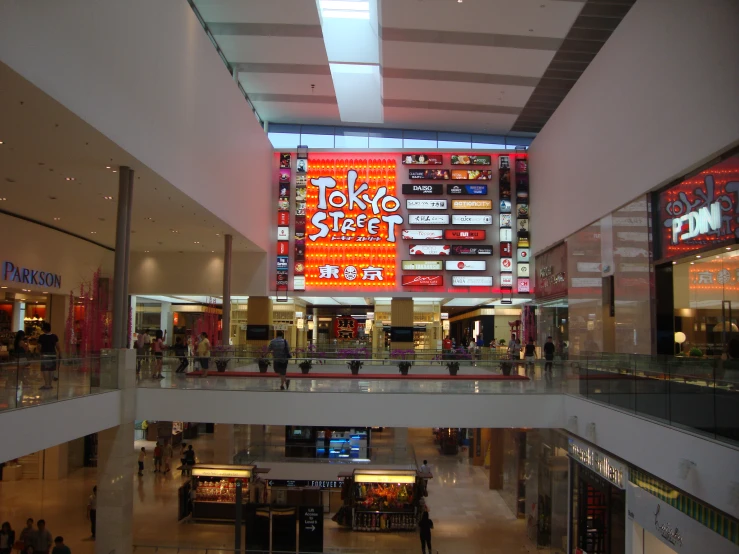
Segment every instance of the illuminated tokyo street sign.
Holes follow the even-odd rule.
[[[350,160],[312,156],[308,167],[305,204],[306,218],[305,239],[305,266],[304,273],[306,290],[363,288],[368,289],[394,289],[396,285],[396,244],[399,239],[404,218],[401,214],[401,202],[396,195],[395,174],[395,161],[370,157],[362,160]]]

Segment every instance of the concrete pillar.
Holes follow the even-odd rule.
[[[68,477],[68,466],[69,456],[68,443],[63,443],[50,448],[45,449],[43,457],[44,468],[43,472],[44,480],[59,480]]]
[[[11,331],[15,333],[20,330],[25,330],[25,324],[24,320],[25,314],[25,303],[16,299],[13,303],[13,307],[12,324]]]
[[[234,424],[214,424],[214,442],[213,446],[214,454],[214,463],[219,464],[233,464],[235,451],[234,428]]]
[[[131,554],[133,550],[133,479],[136,463],[136,455],[133,447],[136,392],[135,359],[135,350],[119,349],[116,375],[118,387],[121,391],[121,425],[98,432],[97,503],[97,538],[95,545],[95,554]],[[103,368],[101,379],[108,373]]]
[[[116,236],[114,271],[112,348],[122,348],[126,346],[128,323],[127,281],[128,267],[127,263],[130,247],[130,226],[132,206],[133,178],[133,172],[128,166],[119,166],[119,181],[117,205]]]
[[[222,312],[222,328],[221,345],[228,346],[232,343],[230,342],[231,332],[231,282],[232,260],[232,235],[226,234],[224,237],[224,253],[223,276],[223,289]]]
[[[249,297],[248,304],[247,320],[248,326],[257,325],[265,325],[269,326],[270,331],[268,340],[246,340],[248,349],[254,351],[258,351],[269,343],[269,339],[272,337],[273,317],[273,309],[272,300],[268,297]]]
[[[393,298],[391,302],[391,325],[394,327],[413,327],[414,323],[414,304],[412,298]],[[392,350],[402,349],[403,350],[414,350],[414,342],[394,342],[390,345]]]
[[[131,323],[131,332],[132,336],[130,339],[130,343],[132,348],[137,335],[136,313],[137,305],[137,296],[131,295],[129,298],[130,313]]]
[[[166,332],[166,344],[170,345],[173,344],[173,315],[172,304],[168,302],[161,302],[160,329],[164,332]]]

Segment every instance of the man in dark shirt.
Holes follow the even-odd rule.
[[[57,366],[57,360],[60,355],[59,339],[56,334],[51,333],[51,325],[45,321],[42,326],[43,334],[38,338],[38,342],[42,359],[41,364],[41,369],[44,380],[44,384],[40,389],[45,390],[52,389],[52,380],[58,380],[54,376]]]
[[[545,366],[545,372],[549,372],[549,376],[551,377],[553,363],[555,350],[555,346],[550,335],[548,337],[543,349],[544,350]]]
[[[54,540],[54,547],[52,550],[52,554],[71,554],[71,550],[68,546],[64,544],[64,540],[62,536],[57,536]]]
[[[288,343],[284,338],[284,333],[281,329],[276,332],[276,338],[272,339],[268,346],[268,350],[272,353],[274,364],[274,371],[280,375],[281,384],[280,385],[280,390],[284,390],[289,387],[291,381],[286,378],[288,360],[291,356]]]

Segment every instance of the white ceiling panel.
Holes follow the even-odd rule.
[[[504,133],[510,129],[517,117],[516,115],[450,111],[400,108],[393,108],[385,107],[385,124],[389,127],[412,127],[422,129],[449,131],[481,133]]]
[[[337,104],[318,104],[295,102],[270,102],[254,101],[255,107],[264,120],[275,123],[318,124],[329,124],[341,123]]]
[[[541,77],[551,61],[555,52],[549,51],[491,47],[469,46],[422,43],[409,43],[389,41],[382,41],[383,67],[439,70],[524,76]]]
[[[281,63],[304,64],[329,64],[322,38],[277,37],[232,35],[216,35],[216,39],[224,54],[229,62]]]
[[[451,0],[441,0],[420,2],[416,0],[383,0],[382,5],[382,27],[437,30],[473,33],[489,33],[513,35],[563,38],[568,32],[585,2],[569,1],[535,0],[466,0],[462,3]]]
[[[278,23],[287,24],[320,25],[316,2],[309,0],[259,0],[255,1],[241,0],[194,0],[195,4],[204,20],[210,22]]]
[[[533,91],[534,87],[525,87],[442,81],[436,81],[405,79],[392,79],[384,78],[384,98],[448,102],[452,99],[459,103],[482,104],[518,107],[523,107]]]
[[[324,96],[334,96],[334,86],[330,75],[312,75],[276,73],[239,73],[239,80],[247,93],[292,94]],[[311,85],[316,85],[312,90]]]

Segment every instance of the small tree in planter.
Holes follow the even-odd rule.
[[[258,357],[257,362],[260,373],[266,373],[271,364],[271,363],[268,357],[269,351],[268,346],[263,346]]]
[[[214,359],[216,366],[218,372],[225,372],[227,366],[231,356],[233,356],[234,348],[230,346],[218,346],[212,349],[215,355]]]
[[[413,365],[413,361],[407,359],[407,357],[415,354],[415,350],[395,350],[391,352],[391,358],[399,359],[398,366],[399,370],[402,375],[408,375],[409,369]]]
[[[506,376],[510,376],[512,371],[513,363],[511,360],[501,360],[500,365],[502,373]]]
[[[460,360],[471,359],[471,355],[463,350],[459,349],[451,354],[451,359],[445,363],[449,371],[450,375],[457,375],[460,367]]]
[[[310,359],[305,359],[299,363],[299,366],[303,374],[308,374],[310,370],[312,367],[312,360]]]

